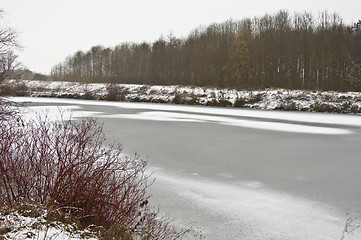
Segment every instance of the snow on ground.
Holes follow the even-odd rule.
[[[20,210],[18,211],[15,210],[3,211],[0,212],[0,239],[18,240],[29,239],[49,240],[58,239],[76,240],[83,239],[94,240],[99,239],[94,237],[92,233],[88,229],[82,230],[77,230],[76,226],[72,224],[66,224],[56,221],[50,221],[46,219],[46,211],[39,208],[35,211],[39,211],[39,214],[33,215],[34,209],[25,211]]]
[[[61,82],[26,80],[8,80],[3,84],[13,87],[15,90],[13,94],[24,94],[35,97],[46,97],[75,98],[99,100],[108,99],[125,101],[126,102],[150,102],[173,103],[193,105],[204,105],[227,106],[250,108],[270,110],[288,110],[307,111],[328,112],[351,113],[361,113],[361,92],[355,92],[317,91],[274,89],[269,89],[254,91],[227,89],[206,88],[187,86],[154,86],[131,84],[119,84],[91,83],[87,84],[75,82]],[[17,89],[22,89],[21,93]],[[115,93],[115,97],[110,95]]]

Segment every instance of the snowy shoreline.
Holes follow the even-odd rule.
[[[77,99],[108,100],[113,101],[136,102],[170,103],[174,104],[199,105],[229,107],[237,107],[270,110],[302,111],[321,112],[352,113],[356,114],[361,112],[361,92],[348,92],[326,91],[302,90],[273,89],[257,90],[250,91],[244,90],[207,88],[188,86],[155,86],[132,84],[87,83],[71,82],[62,82],[27,80],[6,80],[1,87],[4,95],[10,95],[40,97],[72,98]]]

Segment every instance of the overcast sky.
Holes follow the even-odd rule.
[[[194,29],[200,25],[204,26],[215,22],[220,23],[231,18],[237,21],[246,17],[262,16],[267,13],[272,14],[283,8],[291,13],[309,11],[316,15],[320,12],[325,10],[339,13],[346,23],[356,22],[360,17],[361,1],[357,0],[296,0],[249,0],[245,1],[237,0],[180,0],[176,1],[170,0],[0,0],[0,8],[6,12],[5,19],[10,26],[18,30],[20,34],[20,40],[25,50],[19,53],[21,62],[32,71],[48,74],[53,66],[78,50],[88,51],[92,46],[99,45],[111,47],[123,42],[139,42],[143,41],[152,42],[156,40],[162,35],[166,36],[171,32],[178,37],[186,36]]]

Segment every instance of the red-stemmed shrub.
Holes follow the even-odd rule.
[[[56,217],[60,212],[72,216],[81,226],[86,227],[91,225],[103,228],[102,237],[107,236],[113,239],[132,239],[137,236],[143,239],[174,239],[181,238],[185,232],[178,233],[170,227],[170,221],[161,218],[147,205],[149,196],[146,191],[148,187],[152,182],[146,172],[146,162],[136,156],[132,157],[124,156],[120,145],[107,143],[103,132],[102,125],[93,119],[86,119],[77,121],[67,120],[61,117],[58,121],[51,121],[46,117],[24,121],[19,117],[15,115],[13,117],[0,119],[0,199],[10,205],[24,199],[38,202],[48,207],[48,215],[49,219]]]

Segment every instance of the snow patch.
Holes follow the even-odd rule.
[[[24,216],[15,211],[5,214],[0,211],[0,229],[8,229],[9,231],[3,234],[4,239],[18,240],[29,239],[60,239],[77,240],[82,239],[95,240],[99,238],[91,237],[92,233],[86,229],[81,231],[77,230],[76,229],[75,225],[69,224],[64,224],[56,221],[50,222],[46,219],[46,211],[44,211],[42,215],[37,217],[30,217]]]

